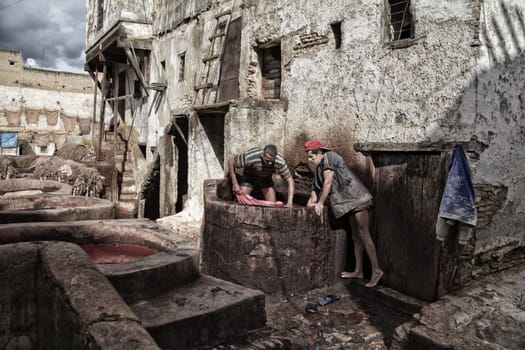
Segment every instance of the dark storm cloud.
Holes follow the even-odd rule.
[[[12,50],[21,51],[25,61],[29,58],[33,59],[37,65],[46,68],[74,71],[82,71],[84,62],[85,40],[85,26],[86,0],[0,0],[0,48]]]

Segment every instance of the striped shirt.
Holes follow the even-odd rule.
[[[257,147],[235,156],[234,163],[235,168],[244,168],[244,175],[259,177],[270,177],[276,172],[280,174],[283,178],[287,180],[291,177],[291,173],[283,157],[278,153],[277,153],[274,164],[271,166],[265,166],[263,159],[264,152],[263,148]]]

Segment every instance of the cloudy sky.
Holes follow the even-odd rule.
[[[28,57],[32,59],[36,67],[75,72],[83,72],[85,44],[85,34],[86,0],[0,0],[0,48],[12,50],[21,51],[26,64]]]

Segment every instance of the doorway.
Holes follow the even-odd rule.
[[[407,295],[426,301],[436,301],[442,278],[440,268],[441,253],[439,241],[436,241],[435,226],[442,194],[447,178],[449,154],[441,152],[374,152],[371,157],[373,164],[370,178],[372,193],[374,197],[374,207],[371,211],[371,232],[376,245],[378,258],[385,275],[382,279],[386,285]]]

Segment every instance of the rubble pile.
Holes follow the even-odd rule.
[[[16,175],[16,170],[11,159],[5,158],[0,158],[0,180],[7,180],[11,178],[15,173]]]
[[[33,173],[33,178],[43,180],[52,180],[69,184],[73,186],[73,190],[72,194],[78,196],[103,197],[104,184],[105,178],[101,175],[97,169],[85,165],[69,159],[63,159],[57,156],[51,157],[39,157],[32,163],[30,167]]]

